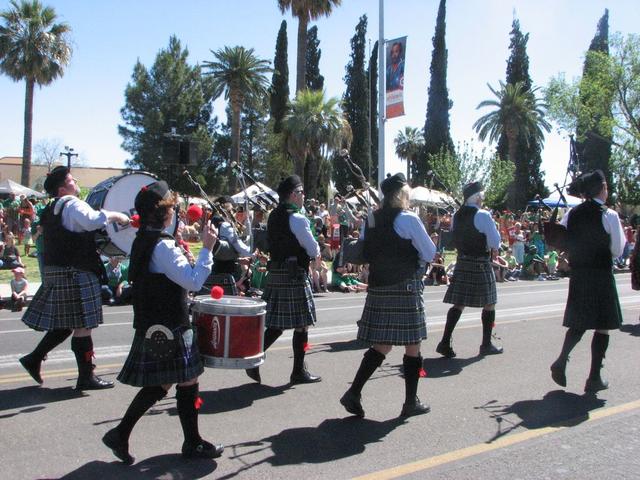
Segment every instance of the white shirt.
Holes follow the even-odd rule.
[[[465,205],[478,209],[473,219],[474,227],[481,233],[485,234],[488,248],[497,249],[500,247],[501,236],[497,229],[494,221],[489,211],[481,209],[476,205]],[[453,230],[454,221],[454,217],[452,217],[451,223],[451,227]],[[520,239],[524,241],[524,238]]]
[[[302,213],[294,213],[289,216],[289,226],[291,231],[304,249],[309,257],[313,258],[317,257],[320,253],[319,245],[311,233],[309,221],[307,219]]]
[[[191,266],[179,247],[175,245],[175,240],[169,239],[164,239],[156,243],[149,266],[149,271],[153,273],[160,273],[165,275],[172,281],[189,291],[199,291],[212,270],[213,259],[211,252],[206,248],[202,248],[194,266]]]
[[[412,245],[418,252],[421,263],[428,263],[432,261],[437,248],[427,233],[423,223],[415,213],[410,211],[401,211],[394,220],[393,227],[396,234],[404,239],[411,240]],[[364,241],[366,228],[363,226],[360,237]]]
[[[610,236],[610,249],[613,257],[616,258],[622,255],[626,241],[623,229],[617,212],[613,209],[607,208],[602,214],[602,224],[604,229]],[[572,209],[569,209],[560,222],[561,225],[567,226],[569,217],[571,213]],[[597,199],[592,199],[602,206],[605,203],[601,200]]]
[[[61,197],[56,204],[54,211],[55,215],[59,213],[62,203],[66,203],[62,212],[62,226],[68,230],[74,232],[85,232],[97,230],[106,227],[107,221],[107,216],[110,212],[103,210],[98,211],[92,208],[89,204],[74,196],[69,195]]]
[[[251,256],[251,251],[250,246],[247,246],[238,236],[231,224],[227,222],[223,222],[220,226],[219,231],[219,238],[228,242],[236,251],[240,256]]]

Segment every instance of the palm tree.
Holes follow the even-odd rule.
[[[340,6],[342,0],[278,0],[278,6],[283,14],[290,8],[293,16],[298,18],[297,47],[297,52],[296,89],[296,93],[305,88],[306,60],[306,50],[307,28],[309,21],[316,20],[322,16],[328,16],[331,14],[333,7]]]
[[[496,99],[482,101],[477,108],[494,107],[495,109],[479,118],[473,125],[482,142],[488,137],[490,143],[498,141],[501,135],[505,134],[508,144],[508,157],[516,166],[516,177],[509,196],[509,208],[514,209],[521,208],[526,201],[525,195],[528,178],[527,159],[517,158],[518,142],[523,140],[528,145],[530,140],[535,139],[544,144],[544,131],[549,132],[552,126],[544,119],[546,107],[535,95],[537,88],[529,91],[524,89],[524,83],[506,84],[500,82],[500,90],[496,90],[489,85],[488,86]]]
[[[72,50],[67,38],[71,27],[65,23],[56,23],[56,14],[53,8],[43,6],[38,0],[17,2],[12,0],[10,9],[0,13],[3,23],[0,27],[0,71],[15,81],[26,81],[24,119],[23,156],[21,183],[29,187],[32,150],[32,135],[34,88],[36,84],[40,86],[48,85],[62,75],[71,58]]]
[[[266,75],[272,71],[269,61],[260,59],[254,55],[254,49],[246,49],[240,45],[233,47],[225,47],[215,52],[211,51],[215,58],[213,62],[203,61],[203,68],[209,71],[204,73],[213,77],[213,99],[217,98],[224,92],[225,100],[229,100],[232,114],[231,129],[232,140],[230,164],[234,163],[241,165],[240,154],[241,113],[245,103],[249,100],[266,96],[269,83]]]
[[[421,131],[417,128],[406,126],[404,132],[401,129],[394,140],[396,147],[395,152],[398,157],[407,162],[407,180],[409,181],[412,176],[411,174],[412,168],[415,169],[416,162],[418,161],[418,156],[424,146],[424,137]]]
[[[318,176],[321,161],[327,161],[331,153],[342,147],[344,142],[349,142],[351,130],[339,106],[339,100],[334,97],[325,101],[324,92],[318,91],[302,90],[291,104],[290,110],[283,120],[283,130],[288,150],[293,159],[295,173],[304,178],[306,193],[309,198],[315,198],[318,184]],[[305,158],[308,162],[305,176]]]

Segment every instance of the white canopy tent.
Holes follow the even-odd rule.
[[[453,197],[443,192],[419,186],[412,189],[410,199],[412,203],[418,203],[430,207],[446,208],[455,207],[456,203]]]
[[[250,200],[254,200],[258,197],[265,200],[269,202],[267,194],[277,201],[279,197],[277,193],[274,190],[260,182],[256,182],[256,183],[249,186],[244,190],[237,193],[231,197],[235,203],[243,203],[245,200],[245,192],[249,199]]]
[[[46,196],[46,195],[30,188],[24,186],[20,184],[9,179],[4,180],[0,181],[0,194],[7,194],[24,195],[28,197],[33,197],[42,198]]]

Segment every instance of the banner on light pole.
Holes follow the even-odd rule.
[[[385,82],[386,104],[386,118],[388,119],[404,115],[404,78],[406,45],[406,36],[390,40],[385,42],[386,62]]]

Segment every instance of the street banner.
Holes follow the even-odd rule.
[[[404,76],[406,45],[406,36],[385,42],[386,62],[385,88],[386,98],[386,118],[388,119],[404,115]]]

